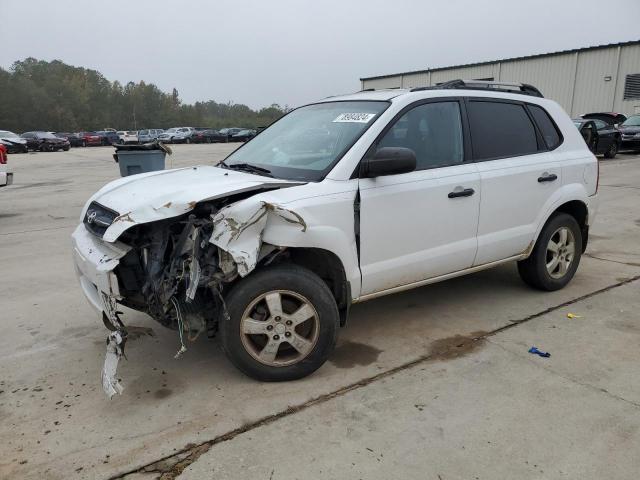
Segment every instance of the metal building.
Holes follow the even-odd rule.
[[[634,41],[492,61],[370,77],[361,78],[362,89],[407,88],[436,85],[454,79],[469,79],[529,83],[541,90],[545,97],[553,99],[562,105],[571,116],[592,112],[618,112],[627,115],[640,114],[640,40]]]

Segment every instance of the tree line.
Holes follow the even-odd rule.
[[[244,127],[267,126],[285,113],[288,109],[275,104],[256,111],[245,105],[210,101],[183,104],[176,89],[167,94],[153,84],[144,82],[129,82],[124,85],[117,81],[110,82],[99,71],[68,65],[58,59],[50,62],[29,58],[14,63],[9,70],[0,68],[0,129],[21,132],[32,130],[68,132],[100,130],[107,128],[134,130],[145,128],[167,128],[175,126],[202,126],[215,128],[235,126]]]

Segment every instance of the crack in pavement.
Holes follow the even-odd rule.
[[[613,399],[618,400],[635,407],[640,408],[640,403],[638,403],[615,394],[604,388],[588,383],[584,383],[575,378],[563,374],[554,370],[549,366],[537,362],[530,358],[526,357],[519,352],[513,351],[505,346],[487,339],[488,343],[501,349],[506,352],[526,361],[533,365],[561,378],[567,381],[595,391],[603,393]]]
[[[179,476],[185,469],[215,445],[231,440],[241,434],[275,422],[280,419],[305,410],[315,405],[326,403],[330,400],[366,386],[402,371],[407,370],[436,358],[444,352],[440,351],[426,354],[398,366],[340,388],[332,392],[320,395],[301,404],[291,406],[284,410],[264,417],[209,440],[196,444],[189,444],[179,451],[166,456],[158,460],[113,476],[109,480],[123,479],[127,475],[138,473],[158,473],[161,480],[172,480]],[[448,350],[464,347],[474,342],[480,341],[549,313],[638,280],[640,280],[640,275],[638,275],[586,294],[514,321],[504,326],[483,334],[466,338],[459,344],[451,346]]]
[[[634,267],[640,267],[640,263],[628,262],[627,262],[616,260],[609,259],[596,256],[591,254],[586,253],[582,255],[584,256],[603,261],[615,263]]]

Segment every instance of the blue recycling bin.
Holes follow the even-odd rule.
[[[114,160],[118,163],[121,176],[123,177],[136,174],[157,171],[165,169],[165,158],[167,153],[171,153],[167,147],[161,144],[154,142],[154,143],[139,145],[115,145],[116,149],[114,156]]]

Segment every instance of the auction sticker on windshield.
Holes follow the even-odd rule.
[[[337,123],[344,122],[363,123],[367,123],[377,115],[373,113],[342,113],[332,122]]]

